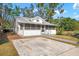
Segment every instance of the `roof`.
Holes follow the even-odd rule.
[[[38,16],[37,16],[33,18],[23,17],[16,17],[16,21],[19,23],[26,23],[33,24],[46,25],[56,26],[56,24],[52,24],[48,22],[44,19]],[[34,20],[38,20],[36,19],[41,19],[42,21],[42,23],[34,22],[32,21]]]

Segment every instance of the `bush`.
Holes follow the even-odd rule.
[[[79,30],[75,30],[77,31],[74,31],[74,35],[73,36],[77,38],[79,38]]]
[[[57,35],[62,35],[64,30],[64,28],[62,27],[58,27],[57,30]]]

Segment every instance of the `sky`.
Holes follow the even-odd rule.
[[[61,17],[59,16],[67,17],[76,18],[74,19],[79,20],[79,4],[77,3],[64,3],[63,7],[64,11],[63,14],[60,14],[58,10],[54,11],[56,12],[56,15],[54,15],[54,18]],[[17,4],[13,4],[13,6],[17,5],[18,6],[21,8],[25,8],[27,5],[28,9],[30,7],[30,3],[15,3]],[[34,10],[34,11],[38,11],[36,9],[36,6]],[[35,6],[35,4],[33,5]]]

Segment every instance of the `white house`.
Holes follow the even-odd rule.
[[[23,17],[16,17],[15,20],[15,31],[18,35],[23,36],[31,36],[44,35],[49,35],[54,34],[55,36],[56,32],[56,28],[55,30],[56,25],[54,24],[52,24],[45,21],[47,20],[40,18],[42,17],[37,16],[33,18]]]

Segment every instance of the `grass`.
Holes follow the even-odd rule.
[[[57,35],[54,37],[65,39],[75,41],[79,42],[79,39],[72,36],[61,35]]]
[[[0,39],[0,44],[2,44],[8,42],[8,40],[6,39]]]
[[[75,34],[79,34],[79,30],[75,30],[74,32]]]
[[[11,42],[6,42],[8,43],[1,44],[0,47],[0,56],[18,56],[16,49],[14,48]]]

